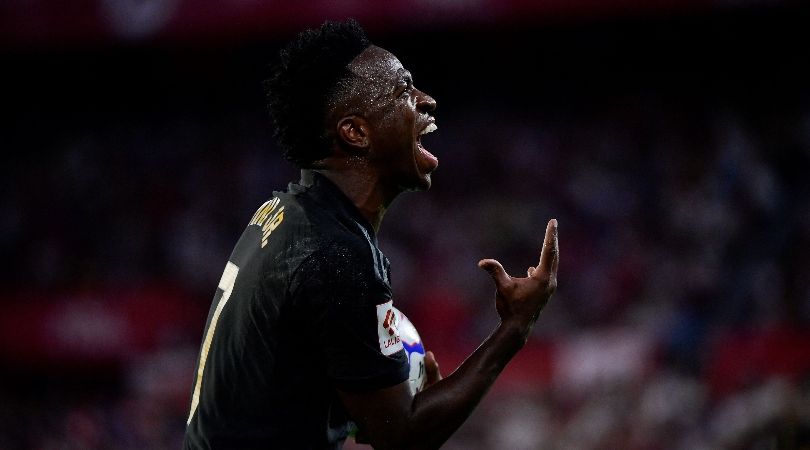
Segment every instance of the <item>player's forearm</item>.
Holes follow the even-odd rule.
[[[414,397],[408,428],[414,431],[406,435],[415,437],[415,441],[404,447],[411,449],[434,449],[442,445],[462,424],[469,416],[510,360],[525,344],[526,336],[518,326],[501,324],[484,342],[479,348],[468,357],[454,373]]]

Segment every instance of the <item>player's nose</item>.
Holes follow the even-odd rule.
[[[417,90],[417,107],[419,111],[428,113],[433,111],[437,108],[437,103],[434,98],[420,90]]]

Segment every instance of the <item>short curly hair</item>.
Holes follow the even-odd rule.
[[[347,67],[350,62],[371,44],[363,28],[353,19],[341,22],[326,21],[319,28],[304,30],[280,51],[278,59],[273,66],[269,77],[264,83],[269,111],[275,127],[275,135],[285,158],[303,168],[312,167],[313,163],[329,156],[331,143],[324,129],[324,121],[329,103],[339,94],[340,87],[346,85],[346,80],[352,76]]]

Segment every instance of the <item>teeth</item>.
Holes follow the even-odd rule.
[[[437,125],[435,123],[431,123],[424,129],[418,134],[423,135],[433,132],[437,129]]]

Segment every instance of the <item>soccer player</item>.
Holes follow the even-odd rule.
[[[390,314],[393,306],[389,262],[378,247],[376,235],[387,207],[403,191],[428,189],[438,161],[421,143],[421,136],[435,130],[435,100],[415,87],[411,75],[392,53],[370,44],[360,25],[351,21],[326,23],[317,29],[304,31],[285,48],[267,84],[269,105],[276,127],[276,136],[287,158],[302,168],[302,178],[263,204],[253,216],[227,262],[211,306],[198,359],[184,446],[188,449],[340,449],[352,425],[376,449],[424,449],[440,447],[467,418],[511,358],[522,348],[539,313],[555,290],[558,255],[556,219],[548,222],[539,264],[529,268],[526,278],[511,278],[497,261],[486,258],[478,264],[492,276],[496,287],[495,304],[501,323],[453,374],[441,380],[435,357],[427,352],[428,387],[414,395],[410,390],[408,361]]]

